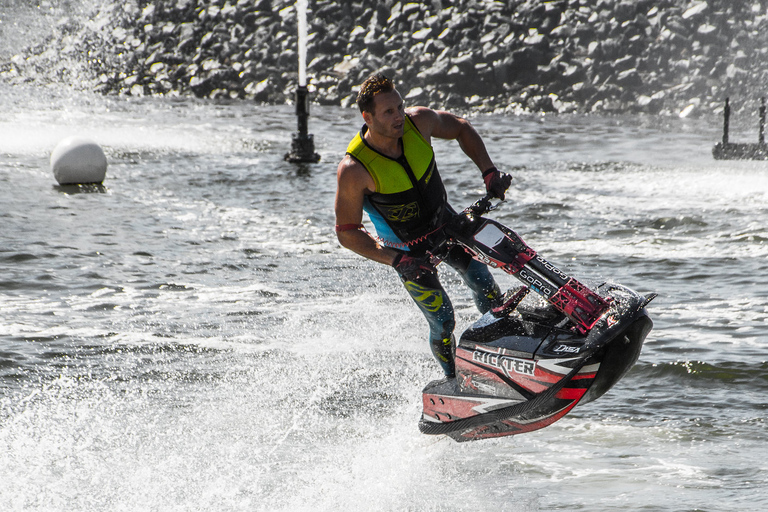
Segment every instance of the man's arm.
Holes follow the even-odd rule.
[[[476,165],[481,172],[488,193],[492,196],[504,200],[506,191],[510,184],[512,179],[510,175],[500,173],[494,165],[481,137],[467,120],[443,111],[436,111],[423,107],[416,107],[407,111],[423,136],[429,141],[431,137],[457,140],[462,150]]]
[[[433,137],[444,139],[457,140],[462,150],[477,166],[482,173],[495,166],[487,151],[482,139],[475,129],[467,120],[443,111],[436,111],[423,107],[416,107],[406,110],[421,133],[428,141]]]
[[[337,190],[335,202],[336,226],[352,226],[361,224],[363,211],[363,203],[365,194],[374,191],[375,185],[370,175],[361,164],[347,154],[339,165],[337,171]],[[356,228],[337,231],[337,238],[342,246],[374,261],[388,265],[392,264],[398,252],[392,249],[380,245],[366,232]]]

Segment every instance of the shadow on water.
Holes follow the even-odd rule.
[[[52,187],[56,190],[62,193],[67,194],[94,193],[107,193],[108,189],[103,184],[97,183],[93,183],[89,184],[77,184],[55,185]]]
[[[326,162],[291,162],[282,160],[284,161],[275,161],[271,164],[274,170],[278,172],[284,172],[286,176],[296,177],[306,179],[311,178],[320,170],[327,170],[330,165],[332,165],[335,172],[335,164],[329,164]]]

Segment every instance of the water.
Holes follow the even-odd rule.
[[[298,86],[307,86],[306,72],[307,50],[307,39],[308,35],[307,18],[307,0],[297,0],[295,5],[297,16],[298,42],[297,46],[299,58],[298,63]]]
[[[422,511],[655,510],[756,511],[768,507],[766,441],[768,246],[768,163],[715,162],[709,148],[720,137],[718,123],[675,119],[497,115],[472,118],[499,166],[515,176],[506,204],[494,214],[548,259],[585,281],[615,280],[640,291],[660,293],[649,309],[655,324],[636,367],[610,393],[544,430],[511,438],[462,444],[419,434],[421,388],[441,373],[427,349],[427,325],[390,269],[364,260],[338,246],[333,231],[335,167],[360,120],[355,110],[314,106],[310,125],[322,163],[300,167],[283,161],[295,122],[293,107],[171,99],[106,98],[54,88],[0,87],[0,377],[0,497],[5,511],[183,510],[414,510]],[[71,134],[92,137],[104,147],[109,163],[104,191],[88,193],[57,186],[47,160],[58,141]],[[437,142],[438,159],[453,206],[463,207],[482,195],[482,180],[454,143]],[[446,270],[444,279],[457,307],[459,332],[476,318],[471,300],[456,275]],[[496,274],[503,287],[516,284],[512,277]]]

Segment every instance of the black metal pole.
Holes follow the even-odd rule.
[[[759,109],[759,144],[764,144],[765,142],[764,131],[765,133],[765,118],[766,110],[765,101],[765,97],[761,97],[761,105]]]
[[[729,123],[730,113],[729,98],[726,98],[725,102],[724,113],[723,141],[723,145],[727,145],[729,142]]]
[[[298,135],[305,138],[308,134],[309,101],[308,90],[306,86],[298,86],[295,94]]]
[[[295,163],[314,163],[320,161],[320,156],[314,150],[314,142],[313,135],[308,133],[309,101],[309,93],[307,87],[301,85],[297,87],[295,97],[298,133],[293,134],[291,152],[285,155],[285,160]]]

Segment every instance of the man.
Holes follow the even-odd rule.
[[[461,148],[481,171],[488,192],[502,200],[512,177],[499,172],[494,165],[481,138],[468,121],[452,114],[423,107],[404,108],[402,99],[391,80],[380,74],[374,74],[361,85],[357,100],[365,124],[349,145],[337,171],[337,191],[335,203],[337,237],[341,245],[369,259],[394,267],[410,295],[424,314],[430,326],[430,346],[448,378],[455,377],[453,330],[455,326],[453,307],[438,277],[429,255],[445,238],[441,228],[455,212],[447,202],[446,192],[436,166],[431,141],[432,137],[457,140]],[[444,261],[457,270],[472,292],[477,307],[483,313],[489,310],[500,297],[499,287],[485,265],[471,258],[463,249],[455,247],[444,256]],[[376,239],[366,232],[361,224],[363,211],[367,213],[376,230]]]

